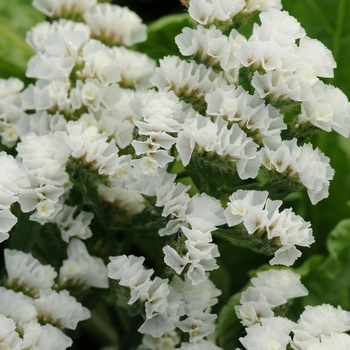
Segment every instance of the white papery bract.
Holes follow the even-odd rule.
[[[328,196],[329,181],[333,178],[334,171],[329,164],[329,158],[322,153],[317,147],[314,151],[311,144],[305,144],[301,146],[297,146],[297,139],[283,141],[274,145],[265,145],[258,153],[262,164],[269,170],[275,171],[282,174],[293,183],[298,183],[307,189],[307,193],[313,205]]]
[[[80,240],[76,238],[72,238],[67,248],[67,253],[68,259],[63,261],[63,264],[59,272],[59,284],[64,287],[65,283],[80,286],[80,285],[99,288],[108,288],[108,282],[107,269],[101,258],[90,256],[84,243]]]
[[[69,293],[66,289],[58,292],[48,289],[41,289],[38,298],[34,300],[34,304],[38,312],[38,319],[45,323],[51,323],[59,328],[76,329],[77,323],[90,318],[90,311],[86,308],[73,297]]]
[[[84,15],[84,19],[91,29],[92,36],[111,45],[119,45],[130,46],[138,42],[146,41],[146,25],[142,24],[142,20],[135,12],[131,11],[126,7],[122,7],[105,3],[103,4],[98,4],[87,11]]]
[[[257,158],[256,151],[258,146],[235,124],[229,130],[227,122],[218,116],[214,124],[211,120],[200,115],[195,118],[186,121],[178,135],[178,140],[176,146],[184,166],[189,164],[193,152],[197,152],[198,154],[209,153],[216,155],[229,163],[232,163],[232,167],[236,167],[239,175],[242,179],[252,178],[256,177],[260,166],[260,162]]]
[[[53,267],[49,265],[43,265],[29,253],[25,253],[17,250],[4,249],[5,264],[8,276],[6,282],[14,288],[18,288],[24,292],[36,297],[41,289],[52,287],[57,274]]]

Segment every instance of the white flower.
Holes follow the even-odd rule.
[[[176,323],[176,326],[186,333],[189,333],[190,337],[189,342],[194,343],[200,341],[210,334],[215,330],[214,321],[218,316],[197,310],[193,310],[186,316],[189,316],[185,319]]]
[[[16,325],[14,321],[10,318],[4,316],[4,315],[0,314],[0,347],[3,349],[19,350],[22,349],[22,341],[17,332],[16,331]]]
[[[84,41],[87,42],[90,37],[90,28],[85,24],[80,22],[76,22],[68,20],[62,18],[57,21],[50,22],[46,21],[38,23],[26,33],[26,41],[35,51],[40,52],[45,52],[45,42],[51,35],[55,33],[73,32],[81,32],[84,36]]]
[[[209,61],[210,66],[220,65],[225,70],[239,67],[239,61],[233,54],[234,51],[238,49],[240,41],[245,40],[245,38],[235,30],[231,30],[229,37],[223,35],[221,31],[212,26],[208,29],[199,25],[196,29],[184,28],[181,33],[175,39],[181,53],[185,56],[190,56],[194,55],[198,56],[197,63],[199,58],[203,62]]]
[[[146,26],[142,22],[141,18],[134,12],[125,7],[105,3],[103,4],[98,4],[87,11],[84,15],[84,19],[91,29],[92,36],[111,45],[130,46],[138,42],[145,41],[146,39]]]
[[[119,187],[110,187],[108,188],[102,185],[98,185],[98,192],[103,201],[110,203],[114,207],[116,207],[121,210],[126,212],[129,215],[135,215],[141,213],[145,208],[145,201],[142,195],[137,191],[132,190]]]
[[[63,205],[62,210],[58,213],[53,222],[57,224],[61,232],[62,240],[68,243],[70,238],[74,236],[79,238],[84,239],[91,237],[92,233],[89,227],[94,214],[84,211],[80,211],[78,215],[75,215],[77,210],[77,206],[72,207],[68,205]]]
[[[228,21],[238,13],[245,7],[245,0],[237,0],[233,1],[225,0],[215,0],[211,1],[205,0],[191,0],[189,3],[189,13],[192,18],[199,23],[203,25],[214,23],[218,20],[221,21]]]
[[[244,345],[246,349],[253,350],[269,350],[276,349],[280,350],[285,349],[289,343],[290,339],[289,334],[292,327],[291,322],[287,319],[280,317],[272,317],[268,318],[262,318],[262,324],[256,324],[250,327],[246,328],[247,335],[243,338],[239,338],[240,342]]]
[[[36,319],[37,311],[33,304],[33,299],[25,295],[21,292],[15,292],[10,289],[5,289],[4,287],[0,287],[0,314],[10,318],[15,322],[17,327],[21,325]]]
[[[269,7],[274,7],[278,9],[279,10],[283,9],[282,8],[281,0],[247,0],[247,3],[245,7],[242,12],[245,12],[250,13],[256,11],[256,10],[261,11],[267,11],[271,8]]]
[[[160,60],[160,67],[155,69],[155,74],[150,81],[162,91],[168,91],[173,90],[178,97],[186,102],[191,98],[203,99],[206,94],[213,91],[218,87],[226,84],[226,81],[219,75],[210,68],[207,68],[202,64],[197,65],[194,61],[188,62],[182,60],[176,56],[167,56]]]
[[[304,296],[308,294],[308,291],[300,281],[300,275],[295,273],[290,270],[285,269],[281,270],[270,269],[270,270],[262,272],[258,272],[256,277],[252,278],[251,281],[256,288],[264,287],[268,287],[272,290],[277,290],[281,291],[284,298],[289,299]]]
[[[241,87],[236,88],[231,85],[227,85],[220,88],[211,93],[206,95],[205,99],[208,105],[207,110],[207,114],[215,117],[219,116],[228,121],[229,124],[236,123],[251,137],[261,143],[264,139],[273,142],[280,140],[280,131],[288,128],[283,121],[283,117],[275,108],[270,105],[266,106],[264,101],[256,95],[251,95]]]
[[[81,305],[81,303],[77,302],[75,298],[71,296],[67,290],[63,290],[58,292],[48,289],[40,289],[39,298],[34,300],[34,304],[38,312],[38,319],[45,323],[50,323],[60,328],[76,329],[78,322],[88,319],[90,316],[90,311]]]
[[[185,167],[189,163],[193,152],[195,151],[201,154],[205,152],[211,153],[220,157],[225,161],[232,164],[232,170],[236,166],[238,174],[243,179],[256,178],[260,164],[255,153],[258,146],[235,124],[229,130],[227,123],[219,116],[214,123],[208,118],[198,115],[195,119],[191,119],[185,122],[183,129],[179,132],[176,146],[183,164]]]
[[[206,340],[202,340],[195,343],[188,343],[186,342],[182,343],[180,348],[178,349],[181,350],[221,350],[221,348],[215,345],[215,344],[210,341]]]
[[[47,16],[52,17],[62,17],[66,16],[70,14],[78,14],[82,15],[85,12],[95,4],[96,4],[96,0],[83,0],[78,2],[69,0],[51,0],[47,1],[41,0],[34,0],[32,5]]]
[[[32,321],[23,325],[23,340],[25,347],[38,350],[64,350],[72,345],[72,340],[67,336],[63,332],[57,328],[49,324],[41,326],[37,321]]]
[[[135,97],[130,103],[130,106],[133,113],[133,117],[135,121],[135,125],[139,128],[139,133],[142,134],[147,135],[151,132],[160,132],[175,133],[179,131],[185,119],[185,113],[182,112],[182,105],[179,99],[173,91],[165,92],[157,92],[151,89],[150,91],[138,92]]]
[[[150,81],[155,69],[156,64],[155,61],[145,54],[127,49],[124,47],[114,47],[111,49],[114,56],[115,62],[120,66],[121,72],[121,79],[119,82],[120,86],[124,88],[132,88],[138,90],[146,89],[151,86]]]
[[[57,274],[53,267],[49,265],[43,265],[29,253],[25,253],[18,250],[5,249],[4,252],[5,262],[8,278],[8,284],[19,287],[25,293],[35,296],[39,293],[39,290],[52,287]]]
[[[276,171],[283,174],[288,179],[298,182],[307,189],[310,200],[314,204],[328,196],[329,180],[333,179],[334,171],[329,164],[329,158],[324,155],[317,147],[314,151],[311,144],[305,144],[299,147],[296,139],[284,141],[279,144],[271,145],[265,145],[259,152],[259,157],[262,163],[267,169]]]
[[[322,93],[320,98],[314,100],[301,102],[301,113],[298,117],[297,121],[300,127],[303,127],[303,124],[311,123],[313,125],[323,130],[328,131],[334,130],[343,136],[348,138],[350,131],[350,104],[345,94],[339,89],[333,86],[321,84]]]
[[[67,248],[68,259],[63,261],[63,264],[59,272],[59,283],[64,286],[66,282],[72,282],[78,285],[82,284],[85,285],[98,288],[108,288],[108,284],[107,269],[101,258],[90,256],[83,242],[76,238],[72,238]]]

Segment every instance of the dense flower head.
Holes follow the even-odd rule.
[[[38,10],[42,12],[47,16],[55,18],[64,17],[69,17],[70,15],[77,16],[82,16],[86,11],[97,3],[97,0],[85,0],[81,1],[67,0],[51,0],[47,1],[41,0],[34,0],[32,5],[38,9]]]
[[[16,250],[5,249],[4,253],[5,259],[5,264],[7,272],[7,283],[14,288],[17,288],[21,290],[25,293],[36,297],[41,289],[50,288],[54,285],[54,280],[57,276],[57,274],[53,267],[49,265],[43,265],[35,258],[31,254]]]
[[[141,18],[134,12],[125,7],[104,3],[102,4],[98,4],[91,8],[86,12],[84,14],[84,19],[90,28],[92,36],[111,45],[119,45],[130,46],[137,42],[146,41],[146,26],[142,22]]]
[[[314,242],[310,223],[306,222],[299,216],[294,214],[291,209],[284,209],[281,213],[278,209],[282,205],[282,201],[273,201],[267,198],[269,192],[263,191],[249,191],[239,190],[230,196],[228,205],[225,211],[225,215],[229,226],[234,226],[242,223],[249,234],[255,234],[265,236],[269,240],[273,240],[275,244],[279,247],[274,253],[274,258],[270,260],[270,264],[282,264],[288,266],[292,265],[297,258],[301,255],[300,251],[296,249],[295,245],[308,246]]]
[[[309,293],[300,281],[300,276],[297,274],[289,270],[267,270],[269,271],[259,272],[257,276],[251,280],[253,286],[250,287],[241,294],[240,305],[235,306],[236,313],[242,324],[249,327],[256,324],[260,324],[264,325],[264,320],[274,317],[274,310],[278,307],[287,303],[288,299],[304,296]]]
[[[243,132],[236,123],[229,129],[226,121],[219,116],[216,120],[214,124],[211,120],[200,115],[193,119],[187,120],[178,135],[178,140],[176,146],[181,158],[182,163],[186,166],[190,161],[192,154],[195,152],[202,154],[210,153],[218,156],[232,164],[232,168],[236,166],[239,176],[243,179],[256,178],[260,164],[256,156],[257,145]]]
[[[263,165],[269,170],[275,171],[284,175],[293,182],[299,183],[306,188],[310,201],[314,204],[328,196],[329,181],[333,178],[334,171],[329,164],[329,158],[322,153],[318,148],[313,149],[311,144],[305,144],[299,147],[296,139],[287,141],[283,141],[274,145],[265,145],[259,152],[259,157]]]
[[[138,258],[132,255],[128,256],[123,255],[115,257],[110,257],[110,262],[107,267],[108,269],[108,275],[110,278],[120,280],[119,284],[126,287],[130,288],[131,297],[127,304],[132,304],[139,299],[144,304],[145,310],[144,310],[146,319],[139,329],[139,333],[147,333],[154,337],[160,337],[166,332],[171,330],[174,326],[174,322],[184,313],[183,308],[183,304],[180,300],[179,295],[168,285],[168,279],[162,279],[158,277],[151,281],[150,276],[155,272],[151,269],[147,270],[143,268],[143,263],[145,259],[142,257]]]
[[[102,259],[94,256],[90,255],[84,243],[77,238],[72,238],[67,248],[67,253],[68,259],[64,260],[62,266],[59,271],[59,283],[62,287],[66,284],[71,284],[79,286],[89,286],[99,288],[108,288],[108,284],[107,269]]]

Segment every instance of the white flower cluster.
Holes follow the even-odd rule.
[[[299,275],[289,270],[271,270],[259,272],[256,277],[251,280],[253,287],[248,287],[248,289],[242,293],[240,301],[241,305],[236,306],[235,309],[238,317],[244,326],[251,326],[262,321],[264,319],[274,317],[274,310],[278,310],[278,307],[286,303],[290,299],[307,295],[308,293],[305,287],[301,284]]]
[[[207,114],[211,117],[220,117],[226,120],[230,124],[236,123],[243,131],[261,145],[264,141],[273,143],[281,140],[280,132],[287,128],[279,111],[270,104],[266,106],[263,100],[256,95],[251,95],[241,87],[235,88],[234,86],[228,85],[215,90],[213,93],[206,95],[205,99],[207,103]]]
[[[245,133],[235,124],[229,129],[226,121],[220,117],[216,119],[215,124],[211,120],[199,115],[194,119],[190,119],[186,121],[182,129],[178,134],[178,139],[176,145],[178,151],[182,162],[184,166],[189,164],[193,151],[200,155],[207,154],[218,155],[228,162],[233,168],[237,167],[237,172],[241,179],[254,178],[257,176],[260,165],[256,152],[258,145],[254,143],[252,139],[247,137]]]
[[[278,200],[273,201],[268,198],[268,192],[264,191],[250,191],[238,190],[229,197],[229,201],[225,212],[225,216],[229,226],[234,226],[242,223],[249,235],[255,234],[259,236],[263,239],[271,240],[272,244],[279,247],[274,254],[274,258],[270,260],[270,265],[279,264],[288,266],[292,265],[297,258],[301,256],[301,252],[295,247],[296,245],[309,247],[314,242],[314,238],[310,227],[310,223],[304,221],[302,217],[294,214],[291,209],[285,209],[280,212],[278,211],[283,202]]]
[[[67,248],[67,253],[68,259],[64,260],[59,271],[58,283],[61,288],[68,286],[80,287],[86,288],[90,287],[101,288],[108,288],[107,268],[102,259],[89,254],[84,243],[80,240],[72,237]]]
[[[312,348],[323,350],[327,350],[346,349],[350,347],[350,337],[347,333],[350,329],[350,313],[344,310],[339,306],[336,308],[328,304],[323,304],[318,306],[306,306],[305,311],[300,316],[298,322],[294,325],[293,330],[294,336],[291,345],[293,349],[300,349],[302,350]]]
[[[70,16],[82,16],[85,12],[96,4],[98,0],[84,0],[80,1],[68,0],[51,0],[47,1],[39,0],[33,0],[33,6],[37,8],[38,10],[42,12],[47,16],[55,18]]]
[[[55,217],[62,208],[60,201],[60,197],[64,194],[66,189],[70,187],[68,174],[65,171],[65,167],[69,154],[69,149],[64,145],[63,138],[57,133],[55,138],[51,135],[38,136],[34,134],[30,134],[22,138],[17,146],[18,158],[21,162],[22,167],[26,171],[30,184],[19,196],[19,202],[24,213],[33,212],[30,217],[31,220],[36,221],[43,224]]]
[[[68,243],[70,238],[77,237],[82,239],[86,239],[92,236],[92,232],[89,226],[93,218],[93,214],[89,212],[81,211],[76,215],[77,210],[77,206],[72,207],[68,205],[64,204],[62,209],[56,216],[52,222],[55,222],[60,230],[62,240]]]
[[[21,119],[21,117],[25,114],[21,106],[20,97],[20,92],[24,86],[23,82],[16,78],[11,78],[7,79],[0,79],[0,131],[1,143],[7,147],[11,148],[15,145],[17,141],[19,136],[18,129],[18,123]]]
[[[326,156],[317,148],[314,150],[311,144],[305,144],[301,146],[297,146],[297,140],[294,138],[293,140],[283,141],[277,144],[266,144],[259,152],[259,157],[264,167],[269,170],[275,171],[281,174],[292,183],[296,185],[305,187],[312,204],[315,204],[319,201],[328,197],[329,181],[333,179],[334,172],[329,163],[330,159]]]
[[[5,249],[5,263],[8,276],[6,286],[17,291],[0,287],[0,330],[1,346],[11,346],[11,349],[65,349],[72,345],[72,340],[61,331],[65,329],[76,329],[78,322],[88,319],[91,311],[84,307],[71,296],[67,290],[56,291],[52,289],[57,273],[51,266],[42,264],[30,254],[15,250]]]
[[[350,336],[346,333],[350,328],[350,313],[341,309],[340,307],[336,308],[328,304],[324,304],[317,306],[307,306],[297,322],[293,322],[287,318],[274,315],[273,310],[278,311],[278,307],[284,303],[290,298],[294,298],[307,294],[306,290],[299,280],[300,277],[288,270],[271,270],[258,273],[258,278],[251,279],[254,287],[250,287],[242,294],[241,301],[242,305],[236,307],[237,315],[242,319],[242,323],[247,326],[246,331],[247,335],[239,339],[246,350],[277,349],[285,349],[290,347],[296,350],[307,350],[311,349],[326,350],[348,349],[350,345]],[[279,272],[283,276],[278,276]]]
[[[0,160],[1,164],[0,177],[0,243],[9,238],[9,234],[8,233],[15,224],[16,224],[17,220],[16,216],[11,211],[11,206],[13,203],[18,201],[19,194],[23,193],[28,186],[29,188],[29,182],[25,171],[21,168],[19,163],[11,156],[4,152],[0,152]]]
[[[121,7],[105,3],[103,4],[98,4],[84,13],[84,20],[91,29],[92,37],[96,38],[103,42],[107,43],[110,45],[117,45],[130,46],[138,42],[146,41],[146,25],[141,23],[141,19],[135,12],[131,11],[126,7]]]
[[[127,304],[131,305],[139,300],[144,305],[144,309],[146,320],[138,330],[141,333],[146,333],[156,338],[160,337],[173,328],[175,323],[184,313],[183,303],[180,302],[180,295],[172,288],[168,285],[168,279],[162,279],[156,276],[154,280],[150,278],[154,271],[152,268],[147,270],[143,267],[144,257],[139,257],[122,255],[115,257],[110,257],[110,263],[107,265],[109,278],[119,280],[119,285],[130,288],[131,297]]]
[[[139,332],[146,333],[147,337],[144,338],[144,346],[148,343],[153,347],[158,349],[159,342],[152,339],[159,338],[164,340],[169,337],[175,342],[176,336],[172,333],[176,327],[185,333],[189,333],[191,344],[200,344],[204,338],[215,330],[214,321],[217,316],[210,313],[210,308],[218,302],[217,298],[221,293],[209,279],[205,280],[194,287],[191,280],[185,276],[185,280],[175,276],[170,284],[167,279],[161,279],[157,277],[153,280],[149,279],[153,273],[153,269],[146,270],[143,266],[144,257],[124,256],[110,257],[110,262],[108,265],[108,276],[113,279],[120,280],[118,284],[129,288],[131,296],[127,304],[131,305],[138,301],[142,303],[146,317],[146,319],[139,329]]]
[[[131,143],[133,127],[131,114],[128,104],[135,93],[132,89],[141,89],[146,88],[150,85],[149,80],[153,73],[155,65],[154,61],[144,54],[129,50],[124,47],[108,47],[97,40],[91,39],[94,29],[99,21],[100,31],[107,32],[108,22],[94,19],[93,11],[103,8],[107,9],[112,21],[121,25],[119,20],[120,12],[126,13],[127,10],[116,5],[102,4],[95,7],[85,15],[90,19],[87,24],[74,22],[64,19],[50,23],[45,22],[37,24],[27,35],[27,41],[37,53],[28,63],[27,76],[39,79],[35,85],[31,84],[21,94],[22,105],[24,109],[37,111],[31,117],[45,120],[48,110],[52,115],[56,113],[56,121],[41,121],[50,127],[47,131],[63,130],[63,117],[75,120],[80,117],[90,125],[97,126],[100,132],[106,131],[109,137],[113,137],[122,149]],[[145,39],[145,31],[137,27],[134,38],[128,38],[127,31],[123,35],[126,42],[131,43]],[[23,122],[26,126],[22,132],[37,132],[37,126],[24,118]],[[43,133],[46,129],[43,125],[44,129],[38,129]],[[128,30],[123,24],[122,29]]]

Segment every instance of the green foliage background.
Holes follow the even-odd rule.
[[[310,249],[303,249],[303,257],[297,261],[295,268],[302,276],[303,282],[310,292],[309,296],[296,300],[291,312],[291,317],[297,318],[305,305],[315,305],[327,302],[350,310],[350,226],[349,195],[350,141],[334,133],[321,133],[311,140],[319,148],[331,159],[331,165],[335,170],[335,175],[330,187],[330,196],[315,206],[311,205],[305,193],[295,193],[286,198],[285,205],[293,207],[296,213],[311,222],[316,241]],[[309,37],[319,39],[332,51],[337,64],[334,78],[325,82],[339,87],[350,98],[350,22],[347,18],[350,14],[350,0],[284,0],[283,5],[285,10],[298,19]],[[246,250],[235,247],[223,241],[217,241],[222,257],[218,260],[221,268],[212,274],[212,279],[223,292],[216,310],[222,309],[220,314],[217,335],[225,349],[234,349],[237,344],[238,337],[243,335],[239,323],[235,317],[233,308],[239,301],[239,292],[247,284],[255,269],[264,269],[268,259]],[[0,78],[17,77],[27,83],[31,81],[25,77],[26,64],[34,52],[25,42],[25,32],[37,23],[44,20],[44,16],[32,8],[29,0],[0,0]],[[134,48],[148,54],[155,59],[159,59],[166,55],[179,55],[174,39],[184,26],[192,26],[191,21],[186,14],[181,13],[164,17],[150,24],[148,28],[148,39],[145,43],[137,44]],[[154,244],[140,237],[140,251],[154,257],[154,261],[161,263],[161,259],[155,255]],[[105,327],[101,332],[108,338],[113,339],[113,330]],[[93,326],[87,323],[85,327],[89,329]],[[93,324],[98,328],[99,321]],[[249,32],[249,27],[245,27],[245,31]],[[99,314],[96,319],[103,317]]]

